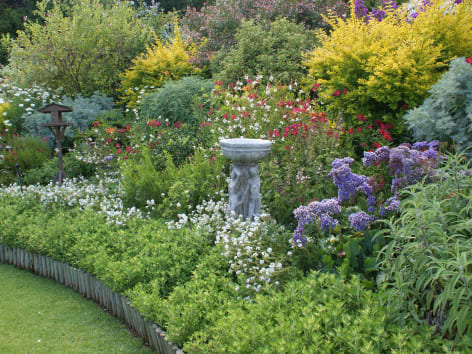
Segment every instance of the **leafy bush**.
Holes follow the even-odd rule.
[[[111,110],[113,106],[113,99],[95,92],[91,97],[84,97],[79,94],[75,99],[68,97],[63,97],[60,104],[71,107],[73,112],[63,113],[62,117],[64,122],[70,122],[74,124],[72,127],[68,127],[65,132],[65,137],[71,137],[78,133],[87,129],[92,121],[96,120],[97,116]],[[32,135],[37,136],[48,136],[54,138],[48,129],[40,126],[52,120],[50,114],[36,112],[29,114],[23,114],[22,118],[24,122],[22,127],[25,129]]]
[[[472,56],[466,61],[463,57],[453,60],[450,65],[450,68],[432,88],[429,92],[431,95],[424,102],[421,106],[407,113],[404,117],[407,125],[413,132],[413,136],[417,139],[438,139],[444,141],[454,142],[458,150],[472,152]]]
[[[152,46],[148,46],[145,53],[141,54],[138,58],[133,59],[133,66],[128,70],[122,74],[122,86],[123,100],[128,103],[133,107],[139,103],[142,94],[148,88],[152,90],[162,86],[166,81],[173,80],[177,80],[186,75],[195,74],[199,72],[190,61],[198,47],[183,38],[178,24],[174,19],[173,32],[166,42],[161,41],[159,38],[155,37],[155,42]]]
[[[458,342],[469,337],[472,329],[470,318],[472,311],[472,295],[470,291],[472,284],[471,222],[472,198],[472,181],[470,167],[465,164],[461,156],[448,156],[446,165],[437,176],[435,182],[427,185],[420,183],[411,187],[405,192],[406,198],[400,206],[401,213],[398,218],[386,220],[386,227],[381,233],[389,242],[382,250],[380,257],[383,275],[379,278],[389,291],[387,301],[392,304],[391,316],[402,324],[408,317],[423,323],[427,322],[432,325],[446,337],[454,337]]]
[[[312,50],[314,35],[301,24],[296,24],[283,18],[270,23],[266,21],[262,22],[248,21],[243,21],[235,35],[236,44],[226,53],[218,59],[221,70],[215,71],[215,77],[227,84],[241,80],[246,75],[253,77],[261,75],[268,78],[271,76],[277,81],[288,84],[294,81],[299,82],[304,73],[302,52]]]
[[[195,42],[204,44],[199,51],[197,62],[201,65],[206,64],[213,54],[220,50],[229,50],[236,42],[234,37],[243,19],[249,20],[254,19],[272,21],[282,17],[297,23],[304,24],[310,29],[321,28],[327,25],[323,16],[331,12],[334,16],[341,16],[346,15],[348,7],[344,1],[330,1],[324,0],[320,1],[302,0],[291,1],[281,0],[229,0],[216,0],[214,4],[208,4],[199,10],[188,7],[182,21],[184,33]]]
[[[308,352],[380,352],[392,350],[443,350],[441,340],[432,340],[432,331],[425,327],[413,328],[409,325],[401,327],[388,324],[387,317],[388,311],[374,293],[362,287],[358,278],[354,277],[350,280],[337,278],[334,274],[313,273],[302,280],[289,283],[283,292],[272,291],[266,296],[257,296],[253,303],[232,302],[230,308],[216,305],[217,311],[221,308],[219,318],[213,321],[213,326],[207,326],[192,336],[182,349],[192,353],[251,352],[299,352],[301,348]],[[221,296],[213,301],[225,298]]]
[[[26,185],[38,184],[46,185],[55,179],[58,169],[58,163],[57,158],[55,158],[45,162],[43,165],[26,171],[22,181]],[[66,178],[91,177],[95,175],[95,166],[78,160],[70,152],[63,157],[63,166]]]
[[[138,207],[145,207],[151,201],[160,215],[167,218],[176,218],[177,214],[186,213],[191,210],[202,202],[214,196],[226,187],[226,179],[222,174],[226,160],[222,157],[218,158],[214,155],[209,155],[204,151],[197,150],[191,160],[177,168],[168,153],[164,151],[163,153],[167,158],[165,169],[157,171],[152,163],[149,150],[145,149],[142,155],[143,159],[140,164],[131,160],[127,160],[122,171],[123,177],[123,187],[127,202]]]
[[[358,114],[363,114],[371,125],[377,118],[394,124],[394,138],[405,134],[403,121],[400,119],[405,109],[414,107],[422,102],[431,86],[437,81],[449,62],[456,56],[470,55],[472,51],[472,17],[470,0],[466,0],[455,6],[453,11],[445,11],[448,1],[435,1],[412,21],[405,17],[409,15],[401,9],[390,9],[387,16],[381,21],[374,20],[367,23],[353,15],[347,20],[330,21],[334,30],[321,38],[322,46],[315,49],[307,58],[309,88],[314,90],[331,112],[343,112],[348,126],[356,126]]]
[[[113,2],[103,5],[98,1],[79,0],[70,4],[66,1],[51,2],[44,0],[37,3],[38,22],[26,22],[24,31],[20,31],[11,51],[9,65],[5,72],[8,77],[26,87],[33,83],[43,83],[52,88],[64,87],[64,94],[73,95],[80,93],[87,96],[96,91],[112,95],[119,86],[119,73],[127,68],[131,59],[141,52],[149,38],[150,32],[140,22],[127,2]]]
[[[50,150],[46,140],[35,137],[21,137],[13,136],[5,140],[0,146],[0,184],[7,184],[17,179],[16,167],[17,163],[20,167],[23,174],[27,170],[41,166],[50,156]]]
[[[33,18],[33,11],[35,7],[35,1],[31,0],[23,0],[21,1],[5,1],[0,4],[0,13],[2,13],[2,21],[0,24],[0,32],[2,39],[0,39],[0,65],[5,65],[8,61],[9,50],[8,47],[3,45],[3,37],[8,41],[10,38],[15,36],[17,31],[23,29],[24,20]]]
[[[190,123],[194,124],[198,121],[193,108],[196,104],[196,98],[200,97],[205,93],[210,92],[213,87],[212,81],[202,79],[198,77],[186,77],[177,81],[168,81],[159,89],[155,92],[144,96],[140,105],[139,114],[140,118],[151,119],[155,119],[167,121],[171,124],[179,122],[184,123]]]

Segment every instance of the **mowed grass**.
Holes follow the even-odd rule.
[[[132,335],[124,324],[120,323],[117,319],[105,313],[100,306],[84,298],[73,290],[64,287],[52,280],[42,278],[28,272],[9,265],[0,264],[0,353],[148,353],[152,351],[145,346],[143,340]]]

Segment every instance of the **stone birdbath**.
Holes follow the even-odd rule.
[[[233,162],[230,169],[230,174],[231,180],[229,186],[229,207],[232,212],[243,217],[252,220],[259,214],[261,204],[260,183],[258,162],[268,155],[271,149],[271,142],[267,140],[255,139],[238,138],[236,139],[224,139],[220,141],[221,150],[224,156],[228,158]]]

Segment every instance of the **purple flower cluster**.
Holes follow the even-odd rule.
[[[357,18],[362,19],[368,24],[370,20],[375,19],[380,22],[384,19],[387,13],[384,9],[388,8],[395,9],[399,6],[392,0],[390,1],[386,0],[382,0],[383,7],[379,9],[373,9],[369,12],[365,4],[365,0],[355,0],[354,5],[354,10]]]
[[[333,229],[340,223],[333,216],[341,213],[341,203],[354,197],[359,193],[363,193],[367,198],[368,213],[363,211],[351,214],[348,218],[351,227],[358,231],[364,231],[376,218],[373,214],[377,209],[377,201],[374,194],[375,177],[367,178],[366,176],[354,174],[351,170],[353,159],[349,157],[340,159],[336,158],[332,163],[332,168],[327,177],[333,178],[333,182],[338,188],[338,197],[310,203],[306,206],[301,206],[294,211],[298,224],[293,236],[294,243],[299,246],[306,245],[306,239],[303,235],[305,231],[305,225],[318,222],[321,230],[326,232]],[[397,193],[399,189],[417,182],[431,174],[432,170],[436,166],[439,159],[438,150],[439,144],[436,140],[431,142],[418,142],[412,145],[405,143],[391,149],[385,146],[379,148],[373,152],[364,152],[363,162],[364,166],[378,165],[382,163],[388,163],[390,174],[394,176],[391,189],[396,194],[384,202],[379,208],[379,213],[382,217],[389,212],[397,211],[400,204]]]
[[[348,219],[350,223],[351,228],[353,228],[358,231],[362,231],[366,229],[375,219],[375,216],[371,215],[368,214],[362,211],[360,212],[354,213],[349,216]]]
[[[412,145],[406,143],[402,144],[395,148],[390,149],[385,146],[379,148],[374,152],[364,152],[364,158],[362,159],[364,166],[377,165],[388,162],[390,173],[394,178],[391,190],[395,191],[401,188],[419,181],[427,174],[432,167],[435,167],[438,159],[438,152],[437,150],[439,145],[438,141],[433,141],[429,142],[418,142]]]
[[[297,227],[294,232],[293,239],[296,245],[306,245],[306,239],[303,235],[305,225],[312,224],[316,221],[319,221],[321,230],[328,231],[335,228],[338,224],[338,220],[332,216],[341,213],[341,205],[337,198],[332,198],[330,199],[325,199],[320,202],[316,201],[312,202],[306,206],[301,206],[294,210],[294,215],[298,222]]]
[[[382,217],[383,216],[389,211],[397,211],[399,207],[400,203],[400,202],[397,195],[392,196],[394,197],[389,198],[385,201],[384,205],[379,208],[379,213]]]
[[[341,159],[335,159],[332,164],[332,168],[328,176],[333,178],[333,182],[338,188],[338,200],[341,202],[345,200],[349,200],[359,192],[361,192],[366,196],[369,209],[369,212],[374,212],[375,210],[376,201],[373,192],[371,181],[365,176],[352,173],[350,166],[352,165],[353,159],[348,157]]]

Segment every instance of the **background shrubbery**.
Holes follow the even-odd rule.
[[[451,63],[450,68],[433,87],[429,91],[430,95],[421,106],[409,112],[403,117],[413,134],[416,139],[432,139],[434,138],[454,143],[459,151],[463,151],[470,155],[472,152],[472,58],[467,63],[464,57],[455,59]]]

